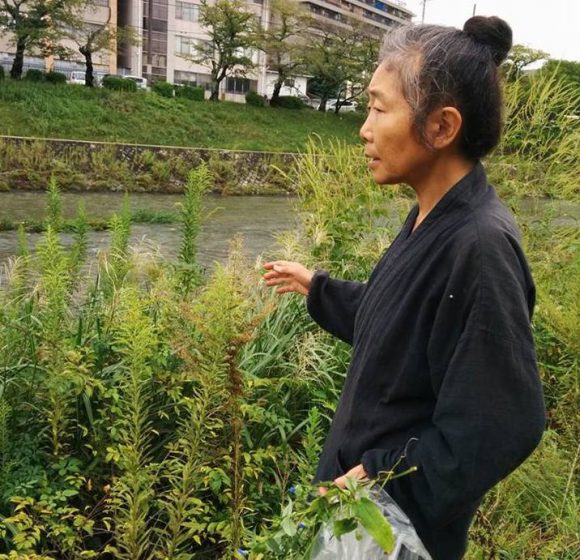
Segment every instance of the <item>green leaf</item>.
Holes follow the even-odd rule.
[[[343,535],[351,532],[356,529],[358,524],[356,518],[345,518],[333,521],[333,532],[336,537],[339,538]]]
[[[354,478],[347,476],[346,479],[346,489],[353,493],[356,492],[357,486],[357,482]]]
[[[281,527],[283,530],[288,536],[292,537],[296,534],[297,530],[296,525],[293,520],[289,517],[286,517],[282,520]]]
[[[389,553],[393,551],[394,547],[394,539],[391,526],[381,512],[379,508],[373,501],[366,497],[362,497],[361,499],[353,504],[353,509],[356,517],[364,528],[373,538],[377,542],[384,552]]]

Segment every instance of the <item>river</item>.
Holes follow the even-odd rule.
[[[243,236],[245,252],[251,258],[264,253],[273,258],[277,253],[275,234],[297,227],[298,217],[295,198],[284,196],[260,196],[230,197],[208,196],[204,198],[203,214],[207,216],[204,220],[198,241],[199,250],[198,259],[203,266],[209,267],[216,261],[223,261],[227,254],[230,240],[238,233]],[[174,258],[179,249],[180,237],[178,224],[133,224],[130,245],[140,252],[158,252],[166,258]],[[578,225],[580,218],[580,206],[570,202],[522,200],[518,205],[520,218],[529,223],[550,217],[551,221],[550,228],[562,225]],[[45,216],[46,196],[42,192],[0,192],[0,219],[21,220],[40,220]],[[74,218],[79,201],[84,201],[88,216],[92,218],[108,217],[122,208],[124,196],[119,193],[85,193],[61,193],[64,217]],[[131,193],[130,198],[131,210],[176,211],[182,195]],[[0,265],[17,252],[17,231],[0,232]],[[89,258],[109,246],[109,234],[105,232],[89,232],[88,247]],[[32,248],[42,235],[32,233],[27,236]],[[71,243],[71,235],[63,234],[63,243]]]
[[[245,253],[252,258],[265,252],[274,253],[276,247],[275,234],[296,227],[297,221],[294,198],[278,196],[227,197],[207,196],[204,200],[203,210],[204,220],[198,241],[199,249],[198,261],[204,266],[209,266],[216,261],[222,261],[226,258],[230,240],[237,234],[243,235]],[[178,224],[132,224],[130,245],[140,251],[157,251],[168,259],[174,257],[179,249],[180,237]],[[74,218],[80,200],[84,201],[87,214],[90,218],[105,218],[122,209],[124,195],[117,193],[61,193],[64,218]],[[5,218],[12,221],[41,219],[45,216],[46,196],[37,192],[9,192],[0,194],[0,219]],[[132,212],[142,209],[153,211],[177,211],[179,202],[184,198],[179,195],[132,193],[129,198]],[[17,231],[0,232],[0,264],[17,252]],[[106,232],[90,232],[88,238],[88,249],[89,257],[108,247],[110,235]],[[32,248],[40,238],[41,234],[30,233],[27,237]],[[71,235],[62,234],[64,244],[71,243]]]

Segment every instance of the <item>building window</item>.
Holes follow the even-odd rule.
[[[152,54],[151,57],[151,63],[153,66],[165,68],[167,65],[167,58],[165,55],[157,54]]]
[[[153,31],[151,34],[151,53],[166,54],[167,52],[167,34]],[[145,32],[143,39],[143,52],[149,53],[148,32]]]
[[[199,6],[195,4],[188,2],[177,0],[176,3],[176,19],[194,22],[198,21],[199,10]]]
[[[176,53],[182,55],[192,55],[196,53],[195,46],[197,41],[190,37],[180,36],[176,36]]]
[[[174,84],[189,85],[193,86],[197,85],[197,73],[193,72],[174,70]]]
[[[203,88],[206,90],[211,90],[211,77],[209,74],[197,73],[189,71],[175,70],[174,73],[174,83],[182,85],[198,86]]]
[[[226,93],[244,94],[251,90],[256,92],[257,86],[257,81],[244,78],[234,77],[226,79]]]
[[[168,7],[167,0],[153,0],[151,7],[151,15],[153,19],[168,20]],[[144,17],[149,17],[149,0],[144,0],[143,5],[143,13]]]

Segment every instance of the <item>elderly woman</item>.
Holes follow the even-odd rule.
[[[340,400],[317,469],[316,480],[344,485],[346,477],[375,478],[380,472],[417,466],[416,473],[389,482],[386,489],[413,522],[420,538],[435,560],[461,559],[466,549],[468,528],[485,492],[521,464],[539,443],[544,428],[545,412],[530,323],[536,294],[514,220],[487,181],[480,159],[490,152],[500,139],[502,105],[497,66],[505,59],[513,41],[510,27],[498,17],[474,17],[467,21],[463,30],[431,25],[398,28],[387,35],[369,89],[368,116],[360,132],[374,180],[381,185],[406,183],[415,190],[417,201],[389,249],[383,255],[365,284],[330,278],[325,271],[312,272],[296,262],[277,261],[266,264],[265,282],[280,293],[297,292],[306,295],[309,313],[321,327],[352,345],[352,360]]]

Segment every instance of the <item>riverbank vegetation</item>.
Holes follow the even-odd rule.
[[[298,558],[302,555],[278,535],[294,532],[281,510],[296,487],[307,489],[348,366],[349,348],[313,326],[300,299],[292,296],[280,300],[262,287],[259,269],[241,259],[239,239],[233,243],[229,262],[206,276],[195,261],[201,196],[212,183],[204,166],[190,175],[179,218],[183,241],[175,263],[133,254],[128,244],[131,222],[128,206],[110,220],[111,246],[99,257],[97,275],[85,276],[87,218],[81,211],[76,221],[73,244],[66,250],[59,239],[63,224],[58,191],[53,184],[48,194],[44,237],[33,254],[22,232],[19,256],[8,263],[2,279],[0,320],[0,552],[6,558],[66,559],[71,558]],[[578,554],[577,496],[575,478],[578,462],[577,373],[580,363],[577,228],[555,228],[548,215],[524,229],[528,255],[539,288],[534,330],[550,417],[543,443],[526,464],[491,492],[481,507],[472,531],[468,559],[528,558],[573,560]],[[363,279],[396,233],[385,215],[406,214],[412,202],[395,189],[376,189],[356,148],[339,144],[311,146],[288,179],[295,184],[304,218],[302,229],[282,236],[280,257],[297,259],[345,278]],[[293,498],[295,509],[305,505],[305,492]]]
[[[5,133],[26,136],[39,136],[189,146],[305,153],[308,137],[315,133],[323,142],[343,141],[347,145],[361,144],[357,134],[363,118],[360,114],[333,115],[309,110],[296,111],[267,107],[261,108],[230,103],[200,103],[184,99],[166,99],[152,94],[138,93],[128,96],[121,92],[70,86],[61,88],[47,85],[8,82],[0,84],[0,113]],[[53,175],[63,190],[117,190],[159,192],[184,192],[189,170],[205,160],[214,176],[213,191],[229,194],[269,194],[290,192],[292,188],[277,170],[287,173],[294,158],[280,153],[269,154],[229,155],[215,151],[182,153],[178,151],[93,144],[61,146],[40,140],[28,142],[24,150],[16,143],[0,139],[0,191],[15,188],[45,189]],[[542,72],[535,76],[525,76],[506,82],[506,133],[500,148],[486,161],[491,180],[505,198],[548,197],[575,200],[580,198],[577,182],[568,179],[576,165],[580,142],[580,91],[574,84],[559,77],[557,72]]]
[[[64,221],[57,183],[49,188],[42,240],[32,252],[22,227],[18,256],[8,261],[0,277],[0,559],[62,560],[82,558],[116,559],[302,559],[297,527],[289,525],[288,504],[291,498],[295,512],[306,508],[309,485],[348,366],[349,347],[314,327],[299,296],[277,297],[261,284],[259,266],[242,260],[239,240],[233,241],[229,262],[205,273],[195,261],[202,195],[212,188],[211,172],[203,164],[189,174],[177,220],[181,231],[180,255],[174,262],[132,251],[128,243],[132,220],[128,204],[109,220],[110,246],[88,271],[85,239],[91,220],[81,208],[73,225]],[[575,560],[580,554],[577,481],[579,457],[578,397],[580,289],[579,228],[559,225],[548,212],[520,225],[538,293],[533,327],[548,412],[548,426],[542,444],[522,467],[492,490],[479,509],[471,532],[468,560],[508,559]],[[303,227],[282,236],[276,257],[297,260],[344,278],[363,280],[396,233],[391,216],[405,216],[413,201],[402,188],[376,188],[358,147],[334,142],[308,145],[285,179],[298,195]],[[547,195],[577,200],[578,121],[566,118],[568,93],[540,89],[523,92],[511,113],[503,148],[486,163],[490,176],[508,203],[523,195]],[[60,233],[72,228],[72,244],[63,245]]]
[[[324,139],[336,138],[349,143],[358,143],[358,130],[363,118],[361,114],[349,113],[336,115],[319,112],[311,109],[293,110],[274,107],[258,107],[230,102],[210,103],[193,101],[182,97],[171,99],[141,91],[130,93],[74,85],[54,86],[50,84],[0,80],[0,119],[3,135],[130,143],[153,145],[283,152],[302,152],[310,135],[315,133]]]

